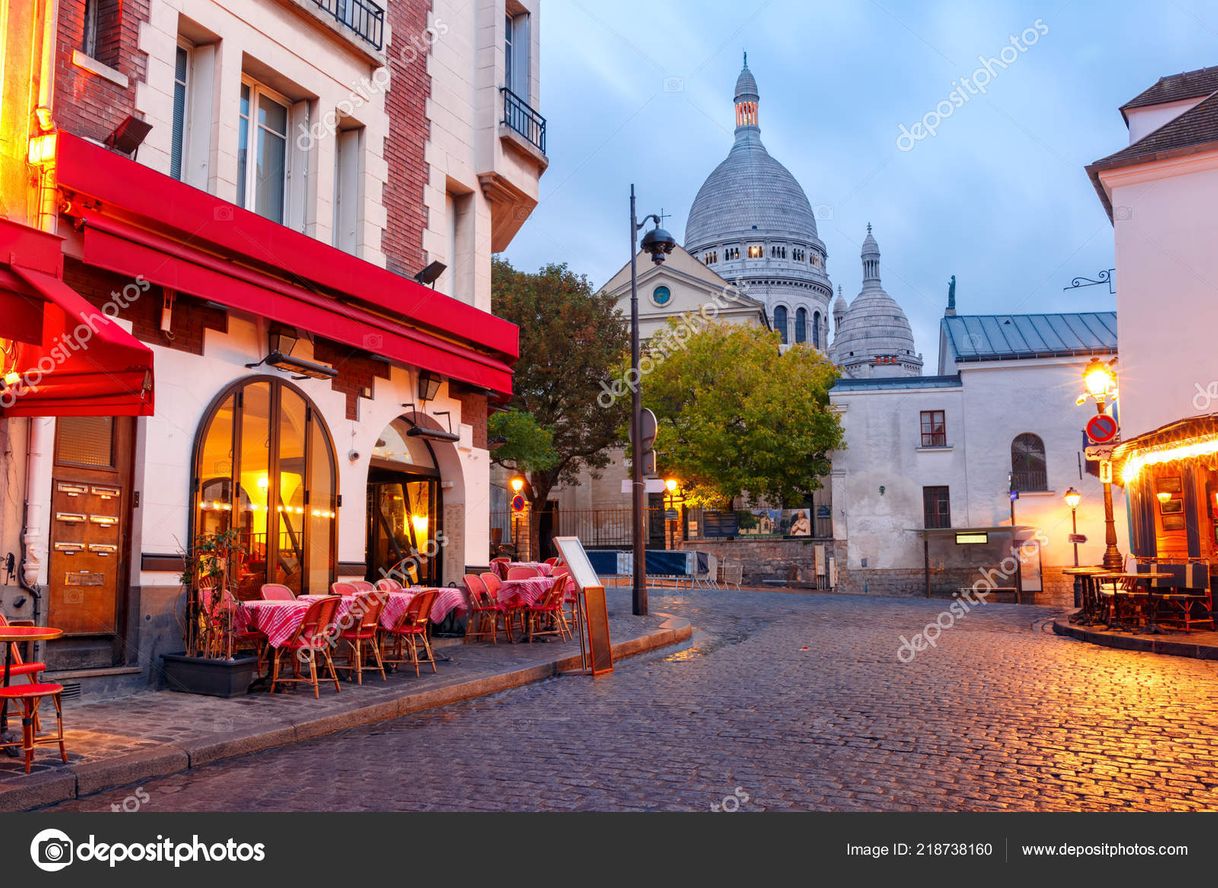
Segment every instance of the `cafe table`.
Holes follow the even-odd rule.
[[[1099,601],[1098,590],[1095,583],[1095,578],[1100,574],[1106,573],[1107,569],[1100,566],[1078,566],[1062,569],[1065,575],[1073,576],[1080,585],[1082,594],[1081,609],[1070,617],[1070,621],[1088,625],[1093,624],[1098,615]]]
[[[24,642],[53,640],[60,638],[63,633],[61,629],[47,627],[0,625],[0,644],[4,644],[5,650],[3,677],[3,687],[9,687],[11,682],[11,674],[15,644]],[[8,710],[8,701],[5,699],[0,702],[0,742],[7,742]]]
[[[1148,620],[1146,630],[1147,634],[1168,634],[1165,630],[1157,625],[1157,606],[1154,589],[1154,581],[1162,579],[1172,579],[1175,575],[1169,572],[1150,570],[1141,572],[1136,574],[1138,580],[1147,580],[1146,589],[1148,600]]]
[[[1126,571],[1106,571],[1095,576],[1100,580],[1114,580],[1119,582],[1114,583],[1113,619],[1108,628],[1118,631],[1136,631],[1136,626],[1129,620],[1122,620],[1120,613],[1120,599],[1122,595],[1127,598],[1140,594],[1128,591],[1122,591],[1121,586],[1126,583],[1130,586],[1135,586],[1141,579],[1152,579],[1165,577],[1171,575],[1160,573],[1141,573]],[[1147,596],[1149,601],[1149,592]]]

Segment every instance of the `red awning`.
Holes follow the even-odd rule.
[[[148,280],[253,315],[266,317],[406,365],[423,368],[468,384],[510,395],[513,362],[518,354],[518,329],[511,323],[197,189],[81,139],[60,134],[57,179],[73,200],[69,214],[84,219],[84,261],[88,264]]]
[[[120,416],[153,415],[153,354],[150,350],[54,275],[13,264],[0,273],[0,304],[5,309],[0,316],[0,336],[14,340],[14,371],[20,378],[0,391],[0,415],[7,417],[56,416]]]

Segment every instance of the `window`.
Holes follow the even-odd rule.
[[[353,126],[340,127],[336,134],[334,214],[333,223],[333,242],[336,247],[350,253],[356,254],[360,245],[360,231],[363,214],[363,127]],[[453,248],[449,255],[449,268],[455,267],[455,235]],[[449,218],[455,226],[455,212]]]
[[[805,308],[801,307],[796,310],[795,325],[795,343],[803,343],[807,341],[807,312]]]
[[[522,12],[514,14],[509,11],[505,16],[505,35],[504,40],[505,66],[504,85],[515,94],[527,102],[529,98],[529,14]]]
[[[940,410],[921,411],[921,447],[947,447],[945,419],[945,412]]]
[[[812,343],[816,348],[820,348],[821,342],[820,336],[821,320],[821,315],[819,311],[814,312],[812,330]]]
[[[325,592],[334,577],[337,503],[336,464],[330,435],[319,412],[297,388],[281,380],[259,377],[239,382],[221,395],[204,418],[196,443],[194,481],[194,537],[237,529],[245,552],[238,592],[240,598],[255,598],[263,582],[283,583],[299,594]]]
[[[738,247],[725,248],[725,261],[739,260],[740,256],[740,251]]]
[[[762,245],[750,245],[748,248],[748,259],[759,259],[764,258],[764,249]]]
[[[801,262],[805,261],[805,251],[800,248],[794,248],[792,251],[792,257],[794,261]]]
[[[924,510],[924,527],[928,529],[945,528],[951,528],[949,486],[928,486],[923,488]]]
[[[176,49],[174,83],[170,174],[175,179],[182,180],[183,161],[186,131],[188,76],[190,61],[190,52],[186,47],[179,45]]]
[[[287,139],[289,110],[288,103],[256,83],[246,81],[241,85],[238,137],[238,164],[237,203],[275,222],[284,223],[287,207]]]
[[[1011,445],[1011,490],[1032,492],[1048,490],[1046,456],[1043,440],[1037,434],[1023,433],[1014,438]]]
[[[655,305],[662,307],[668,304],[671,300],[671,294],[670,289],[666,286],[657,286],[652,293],[652,300]]]
[[[788,311],[786,307],[782,306],[776,306],[773,311],[773,324],[775,329],[780,333],[781,341],[784,345],[788,343],[788,334],[787,330],[788,316]]]
[[[703,257],[704,264],[709,265],[717,263],[718,259],[717,252],[711,251],[712,252],[705,253]]]

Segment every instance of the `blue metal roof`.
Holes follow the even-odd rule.
[[[961,386],[961,379],[959,374],[938,376],[909,376],[862,378],[841,377],[829,393],[852,391],[884,389],[921,388],[952,388]]]
[[[941,326],[957,362],[1071,356],[1112,353],[1117,351],[1117,321],[1115,312],[1086,312],[1076,313],[1009,315],[961,315],[942,318]]]

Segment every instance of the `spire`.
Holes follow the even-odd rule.
[[[747,52],[745,52],[743,66],[736,84],[734,100],[736,109],[736,130],[738,137],[742,131],[750,132],[759,131],[758,116],[759,93],[756,81],[747,64]]]
[[[864,286],[869,283],[873,283],[878,286],[880,282],[880,273],[879,269],[880,255],[878,244],[872,233],[872,226],[868,222],[867,229],[867,234],[862,246],[861,254]]]
[[[949,282],[947,307],[945,312],[945,316],[952,317],[956,316],[956,276],[952,275]]]
[[[832,307],[832,311],[834,319],[834,332],[836,333],[840,328],[844,317],[848,309],[847,303],[842,293],[842,288],[839,283],[837,290],[837,295]]]

